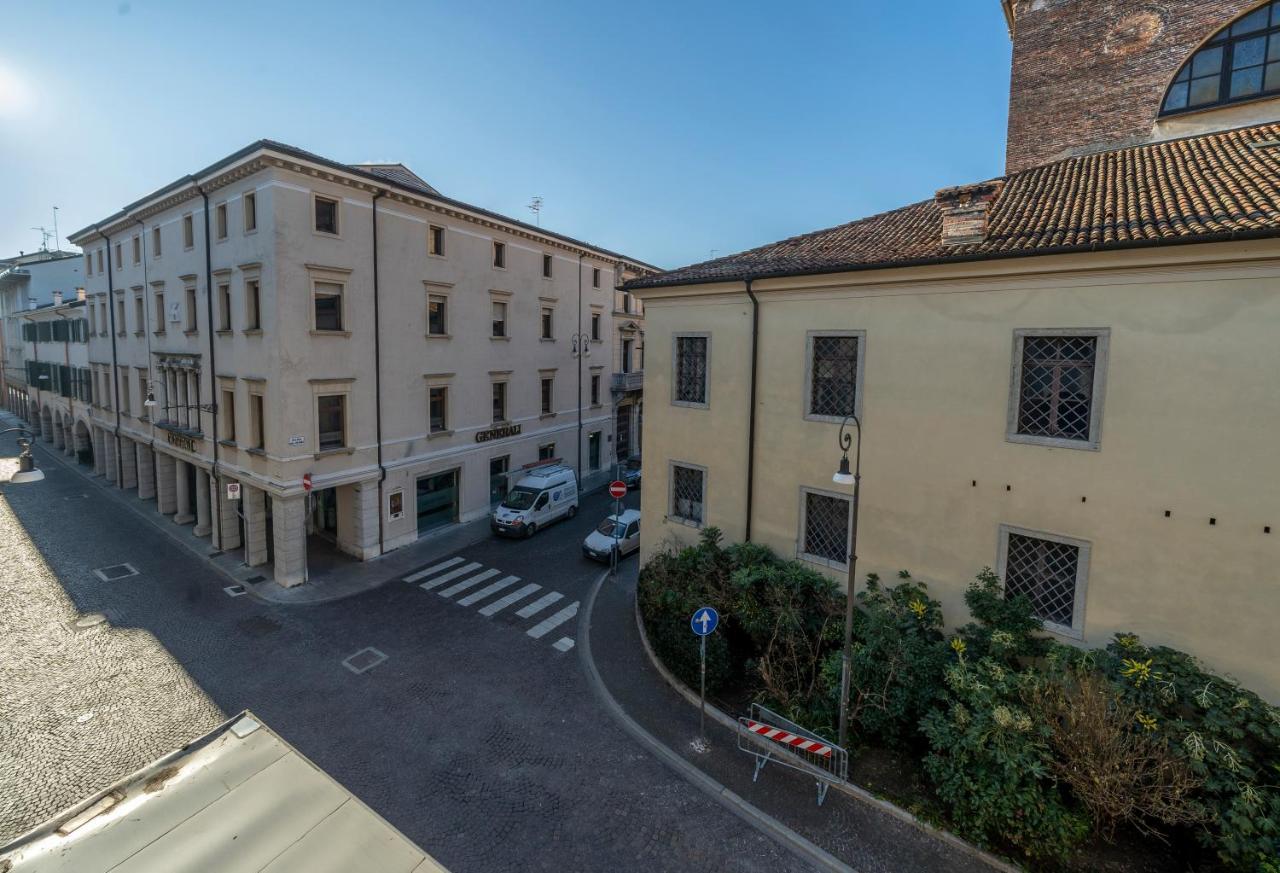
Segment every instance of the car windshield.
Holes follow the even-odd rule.
[[[515,510],[525,510],[531,508],[537,496],[541,493],[539,490],[518,486],[511,490],[500,506],[504,508]]]
[[[625,533],[625,526],[610,518],[603,520],[597,529],[598,532],[607,537],[612,538],[623,538]]]
[[[632,457],[626,463],[626,470],[640,470],[641,466],[641,459],[637,457]]]

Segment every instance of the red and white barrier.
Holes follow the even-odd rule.
[[[750,731],[781,744],[793,747],[811,754],[828,758],[832,756],[832,748],[819,742],[805,738],[767,724],[747,719],[744,724]]]

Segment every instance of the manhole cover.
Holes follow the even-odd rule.
[[[103,581],[109,582],[138,575],[139,571],[130,564],[126,563],[123,563],[94,569],[93,573]]]

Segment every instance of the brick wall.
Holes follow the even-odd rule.
[[[1259,5],[1258,0],[1016,0],[1006,165],[1009,173],[1048,162],[1064,154],[1100,146],[1132,144],[1148,138],[1168,83],[1189,54],[1215,31],[1245,11]]]

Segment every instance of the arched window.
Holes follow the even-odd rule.
[[[1176,114],[1280,93],[1280,0],[1248,13],[1221,30],[1189,59],[1179,72],[1164,99],[1160,115]]]

